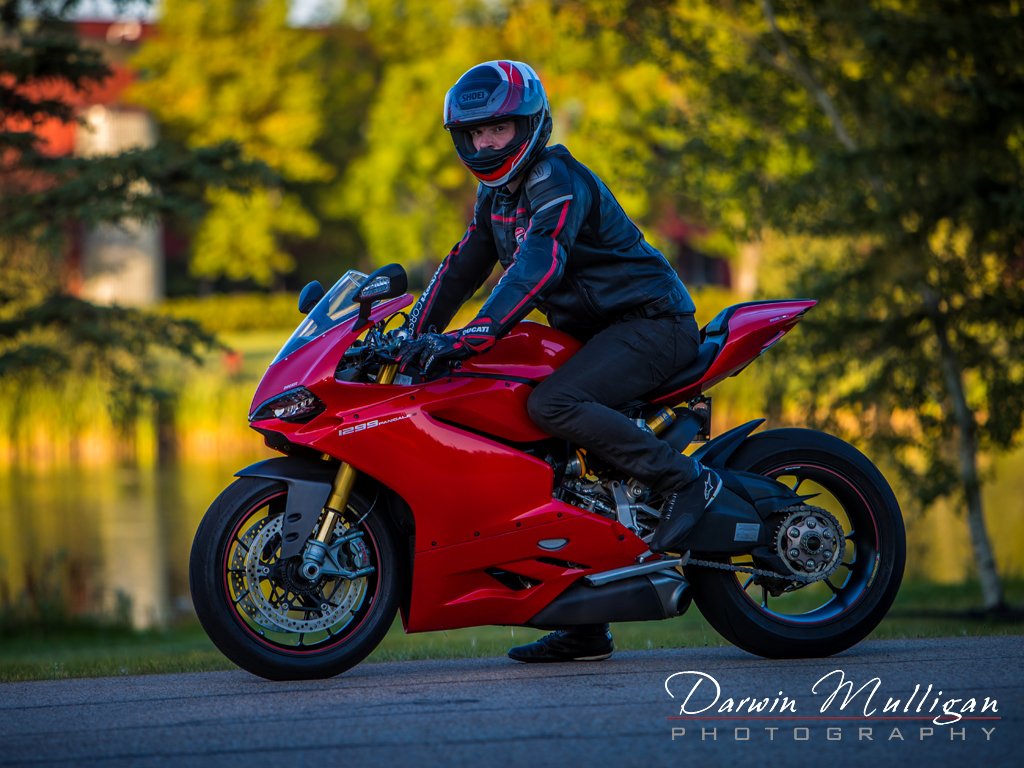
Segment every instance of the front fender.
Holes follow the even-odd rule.
[[[282,560],[301,554],[305,542],[309,537],[331,492],[337,469],[334,463],[312,461],[296,457],[275,457],[251,465],[235,473],[239,477],[257,477],[278,480],[287,484],[288,492],[282,530]]]

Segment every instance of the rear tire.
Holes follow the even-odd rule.
[[[829,578],[830,584],[819,582],[773,598],[746,574],[692,566],[686,569],[698,608],[713,627],[730,642],[751,653],[770,658],[824,657],[850,648],[873,631],[889,610],[901,583],[906,557],[905,531],[899,505],[886,479],[862,453],[839,439],[817,431],[801,429],[779,429],[755,435],[742,445],[730,460],[727,467],[781,479],[794,478],[801,494],[815,491],[822,494],[806,503],[824,506],[841,520],[847,537],[844,561]],[[779,603],[788,600],[797,608],[779,608]]]
[[[207,511],[196,533],[190,559],[190,584],[193,604],[204,629],[221,652],[239,666],[256,675],[273,680],[316,679],[338,675],[361,661],[378,645],[390,627],[399,605],[400,561],[394,533],[383,515],[372,513],[372,504],[355,489],[336,532],[362,533],[345,546],[345,557],[356,567],[372,567],[374,572],[354,579],[326,577],[311,585],[295,576],[300,557],[280,561],[280,531],[287,495],[287,485],[270,479],[243,477],[224,490]]]

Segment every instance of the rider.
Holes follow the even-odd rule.
[[[551,325],[584,342],[580,350],[534,390],[527,403],[532,420],[545,431],[579,445],[663,495],[662,519],[650,543],[652,551],[685,550],[685,538],[722,488],[719,476],[629,420],[615,407],[644,396],[696,358],[699,340],[693,302],[686,288],[662,254],[648,244],[605,185],[561,145],[547,147],[552,122],[545,90],[532,67],[516,61],[489,61],[470,68],[448,92],[444,108],[444,127],[450,132],[459,158],[479,181],[473,218],[463,239],[448,253],[410,314],[410,325],[419,336],[399,354],[403,366],[417,365],[426,370],[484,352],[536,307],[545,312]],[[614,648],[608,624],[566,628],[509,651],[510,658],[526,662],[608,659]],[[461,330],[441,335],[457,310],[485,281],[497,260],[506,270],[477,317]]]

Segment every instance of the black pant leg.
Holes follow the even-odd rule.
[[[640,318],[615,324],[595,335],[563,366],[538,386],[528,401],[530,415],[542,429],[587,449],[621,471],[662,492],[673,490],[693,480],[697,474],[694,460],[678,452],[651,433],[642,429],[616,409],[624,403],[641,398],[695,359],[698,346],[697,328],[692,316]]]

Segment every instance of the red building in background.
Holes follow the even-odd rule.
[[[54,81],[33,85],[26,94],[37,99],[55,99],[67,103],[86,124],[49,119],[35,126],[34,131],[40,139],[40,151],[49,156],[116,154],[134,148],[148,147],[155,143],[157,132],[155,121],[147,111],[124,102],[125,91],[137,78],[127,62],[136,47],[153,29],[151,25],[135,22],[104,22],[76,22],[75,27],[84,44],[101,48],[112,71],[111,77],[82,91],[77,91],[64,82]],[[147,306],[163,298],[165,239],[162,225],[155,222],[126,221],[116,225],[83,223],[75,227],[69,239],[66,284],[71,292],[97,302]],[[8,118],[4,127],[25,130],[31,128]]]

